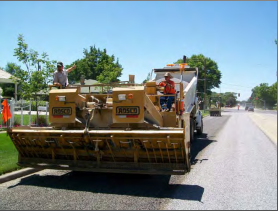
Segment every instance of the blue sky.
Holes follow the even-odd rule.
[[[171,1],[151,2],[144,1],[140,2],[114,2],[110,1],[104,2],[73,2],[5,2],[1,1],[0,6],[1,13],[0,26],[0,67],[4,67],[9,62],[18,62],[12,53],[16,47],[18,34],[23,34],[29,47],[41,53],[46,51],[51,59],[60,60],[67,64],[83,57],[83,49],[93,45],[101,49],[106,48],[108,53],[118,58],[124,69],[121,80],[127,80],[129,74],[136,74],[135,81],[141,83],[146,77],[152,68],[163,67],[167,64],[175,61],[185,55],[189,57],[193,54],[202,54],[216,61],[223,75],[222,79],[221,92],[232,91],[241,93],[239,100],[247,99],[251,93],[251,88],[263,82],[271,84],[277,81],[277,47],[274,42],[277,37],[277,1],[249,1],[243,2],[239,1],[227,2],[212,1],[184,2]]]

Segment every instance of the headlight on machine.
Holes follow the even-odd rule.
[[[66,100],[66,96],[56,96],[55,100],[56,98],[56,101],[62,102],[65,102]]]
[[[126,94],[119,94],[118,97],[118,99],[124,101],[122,100],[126,100]]]

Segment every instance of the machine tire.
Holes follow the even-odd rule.
[[[203,117],[201,120],[201,128],[197,129],[197,134],[200,135],[203,133]]]

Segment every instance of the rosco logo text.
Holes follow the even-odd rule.
[[[72,113],[72,108],[68,107],[59,107],[61,108],[57,107],[54,107],[52,110],[52,114],[53,116],[62,115],[71,115]]]
[[[130,115],[139,115],[140,113],[140,108],[137,106],[120,106],[116,108],[116,115],[121,115],[125,114]]]

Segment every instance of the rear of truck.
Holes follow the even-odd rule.
[[[210,116],[221,116],[221,97],[210,97],[209,102],[209,110]]]

